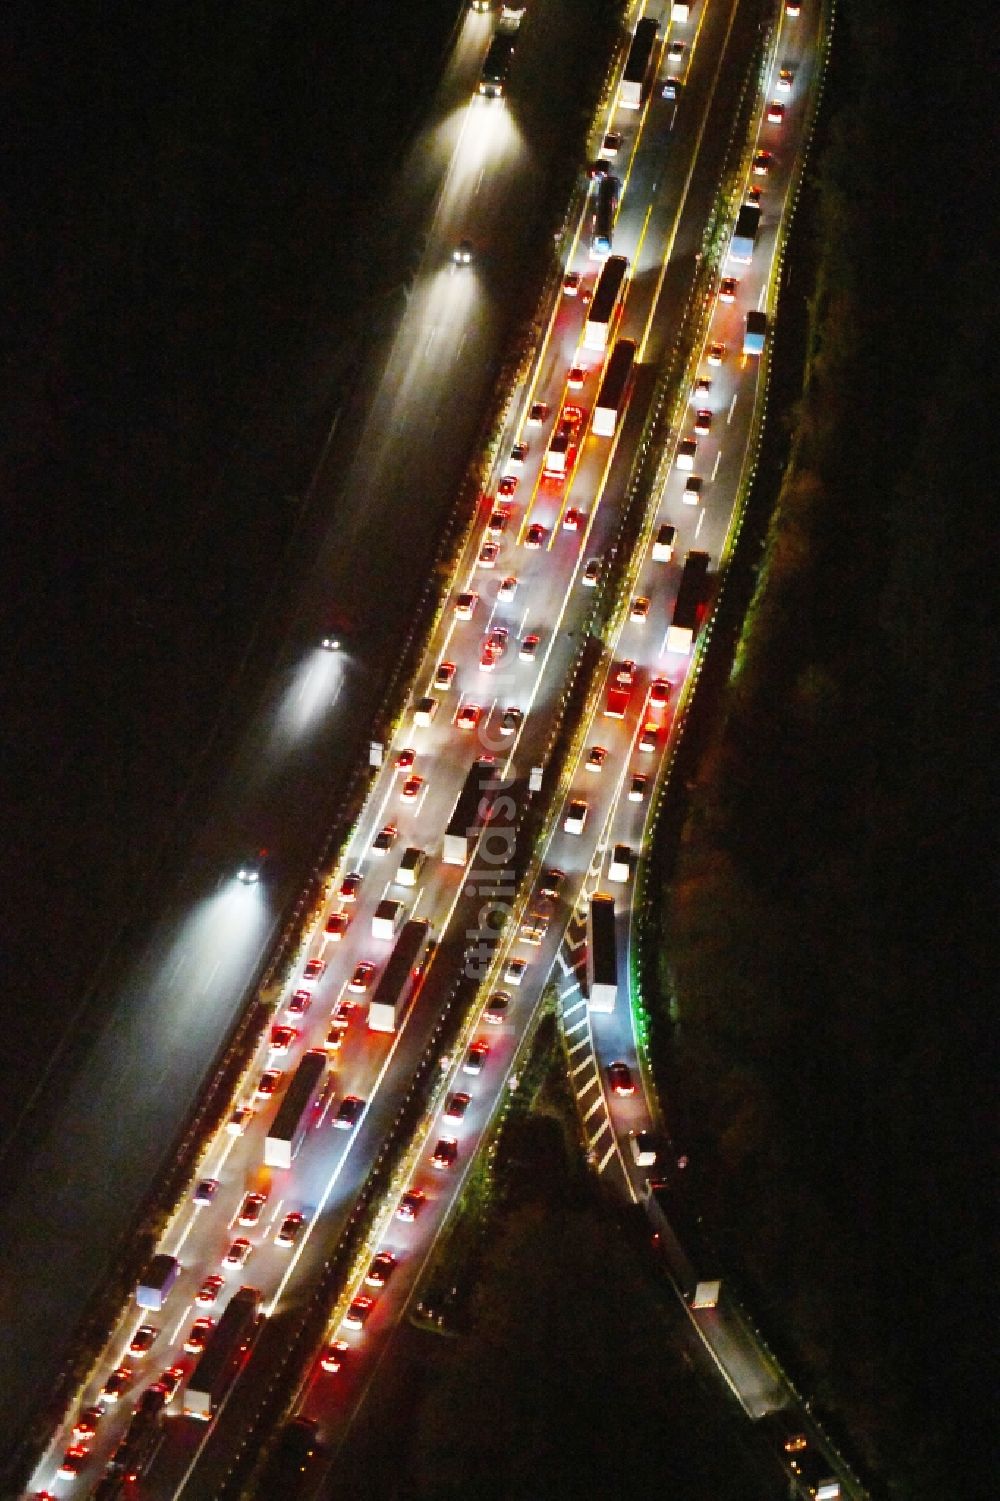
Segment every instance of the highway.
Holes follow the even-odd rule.
[[[295,569],[280,595],[263,602],[262,630],[280,640],[277,665],[259,703],[237,706],[248,727],[241,731],[208,821],[193,834],[189,861],[176,886],[137,924],[123,978],[81,1016],[76,1038],[66,1052],[55,1046],[48,1092],[26,1112],[0,1163],[6,1189],[0,1213],[0,1317],[7,1335],[0,1357],[0,1423],[7,1445],[61,1370],[70,1336],[94,1288],[104,1279],[201,1088],[274,941],[279,921],[336,814],[346,780],[361,750],[359,732],[372,721],[475,440],[505,336],[502,310],[540,210],[552,142],[524,139],[511,121],[473,137],[469,101],[489,38],[489,17],[466,17],[424,126],[405,161],[385,214],[413,241],[412,293],[400,284],[358,379],[356,397],[339,415],[302,524]],[[502,224],[503,234],[486,275],[460,280],[451,274],[450,249],[471,228],[487,246]],[[332,604],[358,626],[349,651],[336,659],[316,648]],[[265,886],[248,893],[232,877],[241,858],[262,845],[275,851]],[[550,56],[556,23],[544,5],[524,49]],[[46,1267],[44,1297],[25,1291],[24,1268]],[[550,68],[554,98],[572,85]],[[406,386],[405,408],[396,399],[401,382]]]
[[[542,474],[542,462],[564,394],[591,409],[600,359],[586,367],[582,392],[566,393],[566,372],[577,363],[587,301],[562,295],[503,447],[527,441],[523,464],[499,466],[517,480],[496,559],[481,557],[487,531],[477,530],[413,693],[434,695],[439,709],[429,724],[403,723],[346,852],[329,903],[275,1018],[297,1031],[286,1052],[264,1043],[240,1094],[254,1112],[241,1135],[224,1128],[205,1152],[201,1172],[220,1184],[210,1205],[183,1204],[160,1244],[184,1266],[149,1353],[133,1359],[127,1349],[142,1314],[128,1308],[81,1401],[89,1406],[115,1364],[131,1365],[127,1396],[105,1413],[78,1480],[53,1477],[70,1433],[56,1434],[33,1483],[61,1495],[88,1494],[123,1429],[136,1394],[170,1365],[194,1366],[183,1345],[195,1317],[217,1315],[193,1299],[238,1234],[252,1243],[245,1267],[227,1276],[218,1307],[241,1281],[260,1288],[269,1319],[239,1391],[209,1431],[192,1419],[169,1420],[164,1441],[137,1495],[214,1496],[230,1465],[253,1388],[267,1381],[267,1349],[278,1350],[283,1318],[302,1302],[344,1225],[432,1030],[438,1008],[471,943],[488,923],[482,908],[507,904],[503,854],[491,860],[485,839],[472,874],[441,860],[441,838],[469,768],[486,751],[521,804],[527,770],[544,757],[551,717],[592,606],[583,571],[613,540],[643,415],[638,398],[612,441],[586,436],[569,481],[557,484]],[[516,1043],[551,975],[557,980],[574,1057],[572,1077],[597,1167],[634,1198],[644,1176],[626,1157],[627,1133],[655,1124],[643,1091],[620,1101],[606,1087],[608,1064],[623,1058],[641,1083],[628,996],[629,882],[607,887],[606,852],[620,841],[637,854],[689,659],[663,651],[683,554],[694,545],[721,556],[747,451],[758,366],[740,355],[745,312],[761,303],[805,112],[818,25],[783,22],[774,65],[795,73],[781,128],[761,123],[761,141],[775,153],[763,191],[763,227],[751,267],[741,268],[734,301],[714,307],[706,341],[726,344],[722,363],[698,371],[713,384],[691,407],[713,414],[696,456],[703,489],[697,507],[682,504],[684,476],[670,463],[656,519],[678,529],[673,561],[636,560],[635,593],[650,600],[645,620],[624,619],[607,660],[635,659],[636,682],[625,718],[609,721],[599,705],[567,799],[585,798],[588,818],[581,834],[566,832],[562,813],[541,861],[566,873],[548,931],[537,945],[506,934],[494,967],[508,1006],[501,1022],[479,1019],[455,1054],[440,1099],[461,1090],[471,1097],[461,1121],[429,1120],[411,1180],[426,1198],[412,1223],[398,1219],[398,1197],[385,1206],[379,1242],[399,1260],[363,1331],[340,1331],[350,1347],[340,1373],[315,1369],[303,1392],[303,1409],[334,1443],[367,1391],[484,1127],[509,1079]],[[692,13],[681,110],[654,90],[645,111],[616,115],[624,190],[613,250],[628,257],[633,272],[619,333],[636,340],[648,365],[671,346],[717,177],[728,101],[717,93],[723,59],[736,74],[752,36],[733,27],[737,6],[714,2]],[[443,350],[481,367],[490,338],[481,264],[454,269],[446,253],[462,232],[483,244],[502,229],[504,195],[515,191],[504,110],[475,108],[458,129],[424,258],[346,488],[388,498],[411,471],[405,445],[391,439],[400,410],[440,431],[457,376]],[[395,1038],[369,1031],[360,1004],[350,1013],[320,1114],[290,1169],[260,1174],[264,1137],[291,1072],[307,1048],[322,1047],[358,963],[382,967],[391,946],[371,933],[375,906],[389,895],[446,937],[406,1025]],[[580,915],[586,896],[599,887],[619,896],[619,1001],[611,1016],[589,1012],[579,986]],[[281,715],[270,700],[259,731],[279,761],[313,674],[339,675],[341,662],[317,656]],[[270,934],[263,892],[226,883],[214,899],[230,907],[230,923],[252,925],[261,952]],[[751,1412],[776,1405],[774,1385],[740,1344],[727,1371]],[[417,888],[397,881],[402,851],[412,845],[429,854]],[[257,1186],[268,1193],[259,1222],[242,1230],[236,1222],[246,1190]],[[341,1100],[350,1094],[366,1103],[360,1123],[346,1132],[331,1125]],[[428,1162],[439,1135],[458,1138],[458,1161],[445,1171]],[[373,524],[359,507],[340,539],[361,550]],[[591,286],[598,270],[582,236],[568,263]],[[292,1210],[304,1218],[294,1247],[276,1245],[275,1233]],[[490,1044],[482,1072],[467,1072],[465,1043],[476,1039]],[[653,678],[671,682],[669,705],[655,711],[646,704]],[[281,1071],[274,1101],[255,1097],[264,1069]],[[224,993],[239,985],[236,959],[212,979]],[[363,878],[352,902],[335,894],[348,871]],[[339,942],[325,935],[326,920],[341,911],[349,921]],[[499,661],[484,669],[484,643],[499,626]],[[304,1015],[288,1016],[286,1003],[297,990],[309,996]],[[638,735],[649,718],[658,726],[651,749],[638,749]],[[599,772],[583,764],[595,743],[608,752]],[[634,771],[649,779],[639,802],[627,797]],[[462,592],[478,595],[469,620],[455,613]],[[540,425],[527,423],[528,407],[541,400],[550,409]],[[432,682],[440,662],[455,664],[450,687]],[[391,823],[393,847],[379,855],[372,842]],[[203,993],[185,996],[192,1014],[213,1004]],[[517,983],[502,977],[512,959],[526,962]],[[532,661],[518,648],[530,634],[539,637]],[[582,512],[577,530],[562,525],[571,506]],[[529,525],[544,527],[538,548],[529,546]],[[521,716],[505,734],[502,719],[512,706]],[[308,959],[323,961],[322,973],[305,978]],[[402,751],[413,751],[412,766],[396,767]],[[178,949],[178,979],[191,951]],[[135,1057],[148,1058],[140,1030]],[[422,778],[403,799],[407,777]]]

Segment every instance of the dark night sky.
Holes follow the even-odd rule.
[[[452,0],[413,7],[386,0],[352,6],[256,4],[116,6],[53,13],[24,3],[6,20],[1,47],[10,121],[4,243],[5,353],[0,418],[0,480],[7,498],[2,602],[6,665],[2,710],[6,775],[2,947],[12,979],[3,1002],[9,1021],[44,1013],[57,1031],[147,877],[161,878],[184,835],[175,813],[220,694],[240,655],[289,523],[287,496],[300,486],[337,391],[324,366],[350,309],[366,295],[365,226],[427,85],[432,85],[456,8]],[[31,1035],[4,1052],[11,1074],[33,1067]]]

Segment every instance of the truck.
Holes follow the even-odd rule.
[[[666,651],[686,654],[690,653],[697,631],[705,598],[709,555],[701,551],[692,550],[687,554],[667,636]]]
[[[405,917],[406,909],[403,902],[389,898],[383,898],[378,904],[372,917],[371,930],[373,938],[389,941],[394,940]]]
[[[311,1049],[304,1055],[295,1072],[272,1122],[264,1142],[264,1164],[269,1167],[288,1169],[291,1164],[314,1117],[316,1105],[326,1079],[327,1056],[321,1049]]]
[[[222,1399],[235,1379],[257,1333],[261,1320],[261,1294],[258,1289],[243,1285],[229,1300],[188,1381],[184,1396],[183,1409],[185,1414],[207,1422],[213,1418]]]
[[[748,310],[746,317],[746,324],[743,343],[743,354],[750,356],[759,356],[763,354],[767,331],[767,317],[762,311],[754,310]]]
[[[130,1485],[140,1479],[148,1468],[163,1438],[163,1419],[161,1411],[136,1407],[125,1434],[113,1452],[108,1464],[107,1475],[116,1477]]]
[[[656,20],[648,17],[638,22],[629,50],[618,95],[619,108],[636,109],[641,107],[647,89],[654,47],[657,39],[658,27]]]
[[[465,866],[471,857],[485,824],[489,821],[493,799],[492,785],[495,780],[496,767],[491,760],[480,759],[470,769],[456,802],[445,832],[442,858],[445,863]]]
[[[482,70],[478,90],[480,97],[488,99],[501,99],[504,93],[515,46],[515,35],[511,30],[498,28],[489,46]]]
[[[136,1290],[136,1301],[139,1307],[155,1311],[162,1309],[181,1272],[181,1265],[176,1257],[160,1253],[153,1256]]]
[[[619,418],[627,403],[632,378],[636,349],[635,341],[625,338],[618,338],[605,371],[594,410],[591,430],[596,436],[610,437],[614,435]]]
[[[604,264],[598,280],[593,298],[589,307],[583,335],[583,347],[603,354],[608,346],[609,336],[617,322],[629,263],[625,257],[612,255]]]
[[[381,976],[369,1006],[368,1027],[372,1031],[393,1033],[401,1025],[417,992],[424,970],[424,960],[429,939],[429,922],[412,919],[404,925],[390,958]]]
[[[759,204],[744,204],[740,208],[729,249],[729,259],[746,265],[751,262],[759,226],[761,211]]]
[[[617,960],[615,898],[605,893],[597,892],[591,897],[588,910],[586,972],[587,995],[590,1010],[606,1013],[613,1012],[617,996]]]

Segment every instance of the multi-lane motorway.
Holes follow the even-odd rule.
[[[274,1020],[296,1030],[284,1052],[265,1040],[239,1098],[253,1110],[240,1134],[224,1129],[204,1153],[202,1173],[219,1184],[210,1204],[182,1204],[161,1244],[184,1268],[162,1315],[127,1310],[80,1403],[93,1406],[112,1368],[127,1367],[125,1394],[106,1408],[75,1478],[55,1476],[71,1431],[56,1433],[33,1484],[66,1496],[90,1494],[141,1390],[172,1365],[189,1374],[196,1356],[184,1348],[196,1317],[216,1318],[230,1291],[244,1282],[260,1288],[269,1319],[238,1391],[266,1381],[267,1361],[279,1348],[282,1320],[305,1298],[347,1217],[433,1027],[435,1010],[480,918],[483,876],[441,861],[441,837],[469,767],[485,750],[522,800],[527,769],[543,758],[551,715],[593,603],[583,575],[613,540],[644,414],[637,399],[614,440],[585,435],[569,479],[557,483],[541,472],[556,417],[566,396],[588,413],[595,400],[601,361],[580,348],[587,298],[600,266],[589,256],[586,212],[566,267],[582,276],[576,296],[561,295],[502,447],[497,479],[510,474],[510,519],[496,536],[498,555],[481,557],[495,495],[489,496],[413,692],[439,702],[431,723],[402,726],[340,866],[334,892]],[[732,301],[714,299],[696,379],[711,382],[691,394],[689,436],[701,411],[696,466],[703,483],[695,506],[681,499],[686,477],[666,455],[656,521],[676,526],[674,559],[636,558],[631,585],[648,610],[625,608],[608,655],[607,674],[625,657],[635,661],[635,685],[625,718],[608,719],[600,696],[564,806],[538,865],[565,872],[541,944],[524,942],[518,909],[496,957],[494,988],[507,996],[502,1019],[473,1018],[442,1089],[441,1112],[456,1092],[470,1097],[462,1115],[427,1121],[409,1178],[398,1189],[421,1194],[415,1218],[400,1219],[398,1194],[385,1203],[377,1245],[392,1252],[397,1266],[381,1291],[361,1283],[350,1292],[375,1298],[364,1328],[333,1330],[348,1346],[341,1370],[331,1373],[318,1361],[303,1390],[301,1408],[335,1445],[391,1348],[392,1333],[510,1071],[517,1042],[550,976],[557,979],[571,1048],[572,1078],[598,1172],[613,1172],[622,1192],[634,1197],[642,1176],[624,1152],[628,1132],[651,1123],[651,1109],[642,1091],[620,1099],[607,1086],[608,1065],[624,1059],[641,1085],[628,998],[629,881],[607,884],[607,854],[616,842],[637,853],[690,659],[665,652],[666,628],[685,551],[703,547],[717,565],[731,521],[750,438],[758,364],[740,353],[746,311],[764,304],[777,231],[803,138],[820,22],[808,14],[780,19],[763,103],[782,102],[781,123],[761,117],[756,149],[771,152],[767,173],[746,181],[761,191],[762,230],[751,266],[721,268],[737,277]],[[612,164],[624,187],[613,249],[631,263],[619,334],[635,339],[643,362],[655,364],[673,340],[717,178],[733,99],[726,75],[742,76],[753,35],[730,0],[699,0],[686,23],[664,23],[662,42],[684,41],[679,105],[654,88],[641,112],[616,111],[607,123],[622,135]],[[383,966],[391,946],[371,934],[374,908],[390,894],[444,938],[407,1025],[393,1037],[365,1027],[365,995],[347,989],[359,963]],[[430,350],[465,341],[481,298],[479,266],[443,270],[439,245],[416,288],[382,394],[409,401]],[[138,1495],[204,1497],[217,1494],[238,1445],[245,1402],[226,1402],[212,1427],[174,1415]],[[325,1046],[333,1012],[346,1000],[354,1003],[321,1112],[290,1169],[261,1172],[264,1136],[292,1071],[307,1048]],[[580,988],[577,912],[597,888],[616,893],[619,911],[619,1001],[611,1016],[590,1013]],[[441,202],[470,181],[477,190],[433,227],[447,241],[459,219],[475,243],[483,145],[499,127],[475,108],[455,145],[476,159],[449,170]],[[766,1376],[750,1362],[736,1376],[751,1411],[774,1404]],[[429,855],[417,887],[397,881],[402,851],[411,845]],[[359,1122],[346,1131],[331,1124],[345,1095],[365,1102]],[[267,1195],[255,1225],[236,1224],[245,1193],[255,1187]],[[157,1330],[147,1353],[129,1353],[134,1330],[145,1319]],[[441,1136],[457,1141],[456,1162],[440,1168],[430,1158]],[[222,1259],[239,1236],[251,1246],[243,1267],[225,1270]],[[582,798],[588,811],[581,833],[566,830],[567,803]],[[250,914],[260,909],[260,892],[246,889],[226,897]],[[303,1216],[294,1245],[275,1239],[289,1213]],[[480,1072],[468,1071],[468,1042],[490,1045]],[[207,1277],[225,1279],[214,1303],[194,1301]],[[341,939],[326,936],[327,920],[340,911],[349,919]],[[499,628],[500,657],[484,668],[484,643]],[[257,1093],[266,1068],[280,1071],[274,1097]],[[336,894],[349,871],[362,877],[351,902]],[[297,990],[309,996],[305,1012],[290,1016],[286,1005]],[[667,703],[649,702],[657,678],[670,684]],[[448,687],[433,685],[442,662],[455,665]],[[375,837],[392,824],[392,848],[379,854]],[[455,607],[462,593],[476,595],[470,619]],[[583,384],[567,393],[567,371],[580,366]],[[599,770],[588,764],[594,745],[607,752]],[[647,778],[639,799],[630,796],[636,772]],[[507,458],[516,442],[528,445],[519,464]],[[303,965],[321,959],[323,970],[307,980]],[[646,724],[655,726],[648,749],[639,744]],[[539,422],[528,420],[536,402],[547,409]],[[403,751],[413,751],[412,766],[396,766]]]

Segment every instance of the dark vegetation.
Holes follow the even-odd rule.
[[[448,1309],[445,1328],[463,1330],[458,1339],[424,1334],[418,1372],[393,1399],[407,1402],[405,1438],[386,1463],[384,1427],[373,1425],[366,1445],[354,1435],[338,1466],[370,1498],[404,1495],[434,1501],[473,1496],[479,1501],[556,1501],[583,1496],[667,1495],[777,1501],[783,1492],[744,1445],[750,1432],[739,1412],[694,1365],[688,1352],[684,1316],[667,1285],[646,1262],[630,1229],[610,1214],[583,1162],[576,1109],[567,1085],[564,1055],[550,1018],[542,1023],[517,1096],[496,1139],[490,1165],[466,1195],[461,1218],[431,1283],[463,1282],[460,1298]]]
[[[985,248],[993,211],[982,176],[989,129],[988,70],[978,68],[981,17],[918,3],[841,4],[821,150],[791,259],[794,287],[817,264],[805,393],[787,421],[794,433],[757,592],[724,701],[723,727],[702,762],[663,919],[661,1040],[668,999],[678,1019],[662,1061],[690,1152],[702,1209],[764,1327],[862,1468],[894,1497],[931,1498],[987,1494],[989,1427],[975,1417],[989,1364],[980,1297],[989,1285],[985,1191],[988,1152],[991,830],[995,825],[990,570],[995,487],[984,454],[992,424],[984,398],[995,330],[984,325],[995,275]]]

